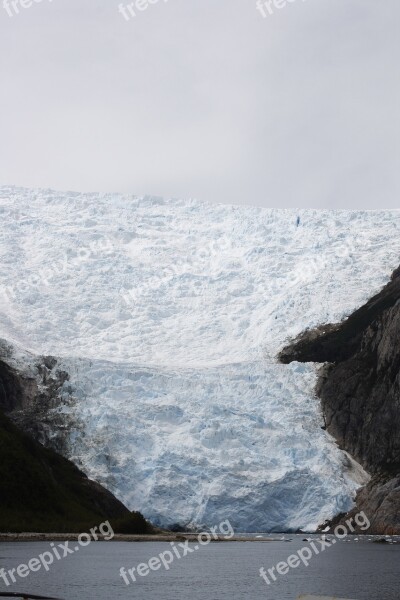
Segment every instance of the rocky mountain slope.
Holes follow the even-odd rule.
[[[327,363],[321,371],[317,392],[321,399],[328,431],[336,438],[340,446],[351,454],[372,476],[370,483],[358,493],[356,510],[364,510],[371,522],[371,533],[384,534],[400,534],[400,268],[393,273],[390,283],[379,293],[342,323],[335,325],[329,325],[305,332],[281,352],[280,358],[285,364],[294,361]]]
[[[0,532],[34,531],[39,532],[60,532],[85,531],[87,527],[99,525],[106,519],[124,518],[129,515],[129,510],[109,492],[97,483],[90,480],[76,467],[69,461],[50,449],[45,448],[26,434],[22,433],[0,410]]]
[[[27,360],[27,356],[15,356],[13,347],[0,339],[0,532],[12,531],[59,532],[85,531],[88,527],[101,524],[106,519],[124,527],[129,526],[129,530],[141,532],[144,524],[140,515],[133,514],[106,489],[90,479],[71,462],[50,448],[46,448],[33,438],[46,439],[46,411],[57,403],[57,395],[60,387],[68,378],[68,374],[57,369],[57,361],[51,357],[45,357]],[[5,415],[11,415],[13,422]]]

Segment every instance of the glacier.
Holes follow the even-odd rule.
[[[264,209],[245,206],[211,205],[192,200],[35,190],[3,186],[0,190],[0,336],[25,353],[55,355],[69,375],[56,406],[49,412],[50,445],[65,437],[65,453],[92,478],[105,485],[128,505],[161,526],[209,527],[229,518],[236,531],[312,531],[323,521],[352,508],[355,492],[367,477],[359,465],[341,450],[323,428],[323,418],[314,391],[318,369],[312,364],[280,365],[275,357],[286,342],[308,327],[341,320],[377,292],[388,280],[400,257],[400,211],[333,211]]]

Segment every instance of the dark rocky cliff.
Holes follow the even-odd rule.
[[[57,360],[52,357],[38,357],[19,351],[4,340],[0,340],[0,531],[70,532],[75,531],[86,531],[89,527],[99,525],[107,518],[112,521],[115,532],[149,533],[153,530],[139,513],[132,513],[110,492],[96,482],[92,481],[70,461],[54,450],[60,450],[60,440],[46,448],[41,442],[48,442],[47,436],[49,412],[58,405],[60,389],[68,379],[68,374],[60,368]]]
[[[97,483],[90,480],[73,464],[50,449],[45,448],[26,434],[22,433],[0,410],[0,532],[32,531],[37,532],[59,532],[84,531],[91,526],[100,525],[105,519],[120,519],[130,516],[129,510],[109,492]]]
[[[59,404],[59,393],[63,385],[69,378],[67,373],[60,369],[56,358],[48,356],[36,356],[25,354],[23,363],[19,364],[15,357],[15,348],[4,340],[0,338],[0,410],[5,414],[22,430],[41,443],[48,445],[47,426],[50,410]],[[62,451],[60,441],[56,440],[52,445],[55,450]]]
[[[305,332],[291,344],[281,351],[280,360],[285,363],[293,361],[326,363],[321,370],[317,390],[320,397],[328,431],[336,438],[341,448],[350,453],[372,476],[371,482],[358,493],[356,510],[364,510],[371,522],[370,533],[385,534],[400,534],[400,268],[394,272],[388,285],[365,305],[340,324],[323,326],[315,330]]]

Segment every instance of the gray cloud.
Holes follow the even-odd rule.
[[[252,0],[161,0],[127,22],[118,11],[119,0],[42,0],[10,18],[0,4],[0,34],[2,105],[0,116],[0,182],[63,189],[114,191],[197,198],[208,201],[280,207],[381,208],[398,207],[399,183],[399,47],[398,26],[400,11],[398,0],[296,0],[263,19]]]

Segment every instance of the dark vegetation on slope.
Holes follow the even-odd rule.
[[[82,472],[69,461],[43,446],[16,428],[6,416],[0,413],[0,531],[7,532],[33,531],[38,532],[66,532],[85,531],[88,526],[99,525],[105,520],[130,517],[130,512],[113,495],[98,484],[89,480]]]
[[[371,522],[370,533],[385,534],[400,534],[400,268],[393,273],[390,283],[366,304],[340,324],[323,326],[314,331],[306,331],[290,345],[281,351],[280,360],[285,363],[293,361],[329,363],[322,368],[317,389],[322,405],[328,431],[336,438],[340,446],[351,454],[372,476],[371,482],[358,493],[356,510],[364,510]]]
[[[65,373],[52,374],[57,360],[46,357],[37,367],[42,377],[43,384],[39,390],[36,380],[26,374],[21,374],[0,358],[0,532],[51,532],[85,532],[109,519],[115,533],[145,534],[152,533],[153,529],[140,513],[130,511],[108,491],[97,483],[90,480],[74,464],[51,449],[45,447],[31,436],[41,437],[40,418],[51,405],[60,386],[68,377]],[[2,342],[1,349],[3,359],[8,354],[9,348]],[[8,415],[12,416],[18,426],[9,419]]]

